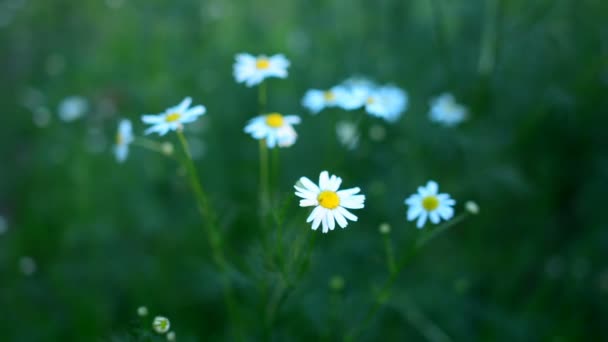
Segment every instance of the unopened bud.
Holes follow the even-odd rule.
[[[473,201],[467,201],[465,204],[465,209],[470,213],[474,215],[478,214],[480,210],[480,209],[477,203]]]

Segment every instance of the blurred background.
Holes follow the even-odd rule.
[[[475,200],[482,210],[433,241],[401,272],[391,297],[360,335],[359,340],[464,341],[600,341],[608,324],[608,223],[603,213],[608,182],[608,2],[600,0],[410,0],[204,1],[118,0],[0,0],[0,337],[5,341],[166,340],[165,336],[152,336],[150,323],[155,314],[168,317],[179,341],[233,340],[237,329],[250,340],[338,340],[361,323],[373,300],[373,293],[388,277],[379,225],[388,222],[395,250],[400,256],[419,231],[405,219],[404,199],[431,178],[458,201],[457,212],[463,212],[465,200]],[[302,116],[297,144],[280,152],[280,174],[273,179],[285,214],[283,249],[299,248],[312,232],[304,221],[309,210],[299,208],[291,187],[301,175],[315,180],[322,169],[341,176],[345,187],[360,186],[367,197],[366,208],[357,212],[360,221],[323,236],[318,230],[309,264],[279,308],[271,327],[262,321],[277,274],[264,260],[258,216],[258,143],[242,132],[246,121],[257,114],[257,90],[235,83],[232,72],[235,53],[284,53],[291,62],[288,79],[268,81],[269,110]],[[186,129],[200,175],[226,237],[226,256],[235,267],[230,274],[242,319],[231,322],[224,306],[219,271],[214,265],[184,170],[174,159],[133,146],[128,161],[117,164],[111,151],[119,118],[132,119],[136,134],[142,134],[141,113],[158,113],[187,96],[207,107],[207,115]],[[353,149],[339,144],[335,127],[338,121],[359,119],[364,113],[330,110],[313,117],[299,104],[307,88],[329,88],[355,74],[401,87],[409,93],[409,109],[394,125],[366,116],[359,127],[360,140]],[[428,100],[447,90],[470,109],[469,120],[449,129],[428,121]],[[137,307],[146,306],[151,314],[143,318],[137,316]],[[176,143],[174,134],[152,140]]]

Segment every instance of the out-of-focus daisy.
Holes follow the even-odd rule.
[[[280,147],[287,147],[292,145],[296,142],[297,134],[292,125],[299,124],[301,120],[297,115],[283,115],[279,113],[272,113],[264,115],[258,116],[250,120],[246,126],[244,131],[256,139],[265,139],[268,147],[273,148],[278,145]]]
[[[162,334],[166,333],[170,328],[170,321],[166,317],[160,316],[156,316],[154,319],[152,324],[153,328],[157,333]]]
[[[147,307],[145,306],[140,306],[139,308],[138,306],[137,312],[138,316],[143,317],[147,316],[149,312]]]
[[[328,90],[311,89],[307,91],[302,100],[302,105],[314,114],[318,113],[325,108],[334,107],[343,107],[343,105],[348,99],[349,93],[343,86],[335,86]]]
[[[249,88],[260,83],[265,79],[271,77],[286,78],[288,74],[287,69],[289,67],[290,63],[285,56],[281,54],[277,54],[269,57],[264,55],[256,56],[258,57],[246,53],[236,54],[236,61],[233,68],[233,73],[235,78],[238,83],[245,83]]]
[[[324,234],[334,229],[336,221],[340,227],[345,228],[348,224],[347,219],[353,221],[357,221],[357,217],[346,209],[360,209],[364,207],[365,196],[359,193],[361,189],[357,187],[343,190],[338,190],[343,179],[334,175],[329,176],[327,170],[320,173],[318,186],[309,179],[305,177],[301,177],[298,183],[294,186],[296,190],[295,195],[303,199],[299,201],[301,207],[316,206],[307,219],[307,222],[312,222],[312,229],[315,230],[322,224]]]
[[[360,135],[356,124],[352,122],[348,121],[341,121],[336,124],[336,132],[338,140],[343,146],[350,150],[354,149],[358,146]]]
[[[191,97],[186,97],[181,103],[176,106],[169,108],[162,113],[155,115],[142,115],[142,122],[153,125],[145,131],[145,134],[156,133],[162,136],[163,135],[170,131],[174,131],[183,128],[183,124],[193,122],[200,116],[205,114],[206,109],[203,105],[199,105],[189,108],[192,101]]]
[[[368,96],[365,103],[365,109],[370,115],[382,118],[390,122],[396,121],[407,108],[408,102],[408,97],[406,91],[394,86],[384,86],[374,89]]]
[[[377,87],[373,82],[364,78],[350,78],[343,82],[342,86],[346,91],[345,97],[344,95],[340,104],[343,109],[348,110],[352,110],[357,109],[363,107],[371,94]]]
[[[407,215],[408,222],[417,219],[417,227],[422,228],[425,224],[428,217],[432,223],[437,224],[443,219],[447,221],[453,217],[454,211],[452,207],[455,205],[456,201],[449,196],[451,195],[444,193],[438,194],[438,184],[433,181],[429,181],[426,185],[418,188],[418,192],[412,195],[404,201],[409,207]]]
[[[467,116],[467,108],[457,103],[453,95],[449,93],[445,93],[431,100],[429,116],[430,120],[448,126],[454,126],[465,120]]]
[[[88,101],[84,97],[78,96],[69,96],[62,100],[59,105],[58,109],[58,113],[59,117],[62,121],[69,122],[73,121],[83,116],[88,110],[89,106]]]
[[[118,127],[114,149],[114,153],[116,158],[118,162],[124,162],[128,155],[129,150],[129,146],[134,140],[131,121],[123,118],[120,122]]]

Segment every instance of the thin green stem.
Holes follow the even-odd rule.
[[[481,39],[478,66],[478,72],[482,75],[488,75],[492,72],[494,68],[496,49],[496,19],[498,11],[498,0],[486,0],[485,5],[484,21]]]
[[[265,139],[259,140],[260,168],[260,196],[262,208],[261,212],[263,217],[266,217],[269,207],[269,171],[268,150]]]
[[[262,113],[266,110],[267,100],[267,88],[266,83],[263,82],[259,84],[258,89],[258,98],[259,112]]]
[[[392,294],[392,288],[402,270],[418,253],[422,248],[439,235],[466,218],[470,214],[464,213],[449,221],[445,222],[441,225],[433,230],[428,234],[423,236],[415,241],[411,246],[409,250],[401,259],[397,265],[396,272],[391,274],[377,295],[373,305],[367,312],[361,324],[355,327],[344,339],[346,341],[355,341],[363,331],[367,328],[383,305],[389,300]]]
[[[155,141],[140,137],[137,137],[132,143],[132,144],[152,151],[165,155],[167,155],[164,149],[162,144]]]
[[[182,131],[178,129],[177,134],[185,154],[184,163],[188,171],[192,188],[196,198],[200,214],[206,222],[204,226],[211,248],[212,258],[220,270],[221,277],[224,288],[224,297],[228,312],[233,322],[237,323],[236,336],[238,340],[244,340],[240,327],[240,321],[235,298],[232,290],[232,286],[228,275],[229,267],[224,254],[221,237],[216,225],[216,218],[210,207],[208,199],[203,189],[195,166],[192,157],[189,145]]]
[[[392,243],[389,237],[389,234],[383,234],[384,238],[384,244],[386,255],[387,267],[389,271],[390,276],[391,275],[397,272],[397,267],[394,254]]]

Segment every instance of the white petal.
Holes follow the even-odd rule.
[[[356,194],[360,192],[360,188],[356,187],[348,189],[337,191],[337,193],[340,198],[344,198],[349,196],[352,195]]]
[[[417,224],[417,228],[422,229],[426,221],[428,215],[426,211],[422,211],[419,217],[418,216]]]
[[[333,212],[335,220],[336,220],[338,224],[341,228],[345,228],[348,224],[347,220],[345,218],[340,212],[339,210],[334,210]]]
[[[412,206],[413,205],[420,205],[422,201],[422,197],[418,194],[413,194],[405,200],[405,204]]]
[[[409,207],[407,214],[407,220],[410,221],[414,220],[423,210],[422,206],[416,205],[412,206]]]
[[[299,203],[300,207],[303,207],[314,206],[318,205],[318,201],[315,199],[301,199]]]
[[[141,119],[143,120],[141,121],[147,124],[156,124],[161,123],[165,121],[165,119],[164,115],[156,115],[149,114],[145,115],[142,115]]]
[[[338,190],[341,184],[342,180],[341,178],[334,175],[333,174],[330,180],[330,185],[329,190],[334,191],[334,192]]]
[[[322,210],[322,207],[318,206],[316,207],[315,207],[309,216],[306,221],[307,223],[313,221],[313,219],[319,216]]]
[[[358,220],[357,216],[354,215],[344,208],[340,206],[335,209],[333,209],[337,211],[341,214],[347,219],[351,220],[352,221],[356,221]]]
[[[450,207],[446,206],[438,209],[438,212],[441,217],[445,220],[448,220],[453,217],[454,211],[454,209]]]
[[[439,214],[436,210],[429,213],[430,221],[434,224],[438,224],[440,222],[440,218]]]
[[[306,177],[301,177],[299,181],[307,189],[314,192],[318,194],[320,191],[319,187],[309,179]]]
[[[329,188],[329,175],[327,171],[322,171],[319,177],[319,188],[322,190],[328,190]]]
[[[333,212],[332,210],[327,210],[326,215],[327,215],[327,219],[329,227],[330,230],[334,230],[335,226],[335,222]]]
[[[434,181],[431,180],[430,182],[429,180],[426,186],[427,194],[430,195],[437,195],[438,189],[438,184]]]
[[[340,198],[340,206],[344,207],[348,209],[360,209],[364,207],[365,196],[363,195],[354,195],[344,198]]]

